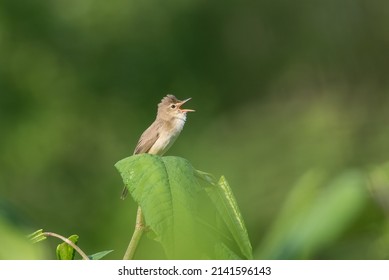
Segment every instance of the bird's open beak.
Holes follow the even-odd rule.
[[[181,109],[181,106],[187,102],[188,101],[192,99],[190,98],[187,99],[178,103],[177,104],[179,109],[183,112],[195,112],[195,110],[191,109]]]

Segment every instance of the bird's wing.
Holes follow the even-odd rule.
[[[134,151],[134,154],[148,153],[148,152],[157,140],[158,140],[159,136],[159,128],[161,127],[161,123],[155,121],[141,136]],[[128,189],[125,185],[122,192],[121,199],[125,199],[128,193]]]
[[[153,123],[142,135],[139,140],[137,145],[134,151],[134,155],[135,154],[147,153],[158,139],[159,135],[158,123]]]

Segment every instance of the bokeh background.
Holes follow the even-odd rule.
[[[121,259],[132,234],[136,205],[131,199],[119,200],[123,185],[114,165],[118,160],[131,155],[140,135],[155,118],[157,104],[164,95],[171,93],[181,99],[192,97],[187,107],[197,110],[188,116],[186,128],[168,154],[186,158],[198,169],[227,177],[236,197],[246,224],[256,258],[301,259],[384,259],[389,257],[388,183],[389,135],[389,2],[377,0],[277,1],[261,0],[222,1],[180,0],[156,1],[126,1],[76,0],[38,1],[6,0],[0,2],[0,234],[0,259],[55,258],[56,239],[28,246],[23,235],[40,228],[67,236],[75,233],[80,235],[79,246],[89,254],[110,249],[115,250],[106,258]],[[146,259],[165,258],[157,242],[143,238],[136,258]]]

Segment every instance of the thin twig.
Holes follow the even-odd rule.
[[[90,260],[88,256],[73,242],[67,238],[58,234],[50,232],[43,232],[42,234],[46,236],[50,236],[58,238],[62,240],[72,247],[73,248],[81,255],[84,260]]]
[[[138,206],[135,228],[135,229],[130,242],[123,258],[123,260],[126,260],[133,259],[134,255],[142,236],[144,231],[145,231],[145,225],[143,215],[140,206]]]

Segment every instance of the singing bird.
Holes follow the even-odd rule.
[[[178,100],[174,95],[166,95],[158,105],[157,115],[155,120],[142,134],[134,151],[134,154],[148,153],[162,156],[172,145],[179,135],[183,128],[186,120],[186,116],[187,112],[194,112],[194,110],[181,108],[181,106],[191,99],[191,97],[183,101]],[[123,200],[127,195],[128,191],[127,187],[124,187],[121,197]]]

